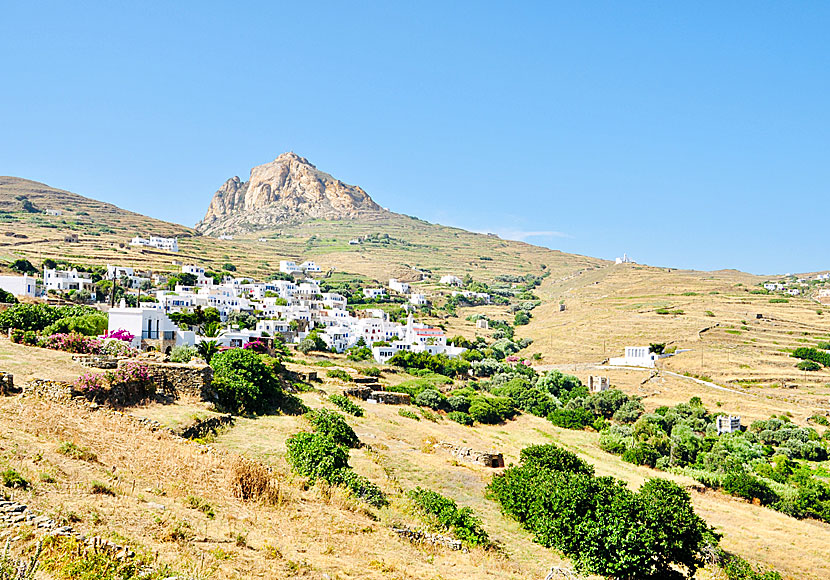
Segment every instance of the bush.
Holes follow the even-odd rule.
[[[347,372],[341,369],[331,369],[326,372],[326,376],[330,378],[334,378],[340,380],[344,382],[348,382],[352,381],[351,375]]]
[[[70,316],[61,318],[43,329],[43,334],[47,335],[63,333],[77,333],[86,336],[97,336],[102,335],[107,331],[108,321],[107,315],[99,313],[89,313],[79,316]]]
[[[319,478],[331,483],[336,479],[336,472],[341,469],[349,467],[347,450],[336,442],[332,437],[318,433],[301,432],[289,437],[286,442],[287,448],[287,458],[293,469],[300,475],[308,477],[313,481]]]
[[[351,426],[350,427],[342,415],[336,412],[324,409],[310,411],[306,416],[315,432],[331,437],[335,442],[346,447],[353,448],[360,447],[361,443]]]
[[[0,330],[6,331],[10,328],[35,331],[42,331],[48,326],[63,318],[78,317],[92,314],[101,316],[100,311],[88,306],[61,306],[57,307],[44,304],[15,304],[0,313]]]
[[[407,418],[412,419],[418,421],[420,421],[420,417],[415,413],[408,409],[399,409],[398,411],[398,415]]]
[[[818,363],[811,360],[805,360],[800,362],[795,365],[797,369],[804,371],[818,371],[822,369],[822,365]]]
[[[85,447],[77,445],[73,442],[66,441],[61,443],[57,449],[57,452],[71,458],[91,462],[97,461],[97,455]]]
[[[810,347],[798,347],[792,354],[793,357],[806,360],[810,360],[821,364],[824,366],[830,366],[830,352]]]
[[[573,453],[551,444],[545,445],[536,445],[524,448],[520,451],[520,462],[529,467],[536,467],[541,469],[577,474],[594,475],[594,468],[583,460]]]
[[[186,345],[174,346],[170,354],[170,361],[174,363],[186,363],[198,356],[198,351],[194,346]]]
[[[231,468],[230,482],[232,491],[234,496],[245,501],[251,501],[265,499],[274,504],[278,495],[274,480],[266,467],[260,463],[240,456],[234,462]]]
[[[77,354],[102,354],[103,350],[103,344],[97,339],[87,337],[77,333],[62,334],[61,333],[51,335],[42,339],[39,343],[41,347]]]
[[[447,416],[449,419],[458,423],[462,425],[468,426],[472,426],[474,422],[472,416],[467,413],[462,412],[458,411],[452,411],[447,414]]]
[[[493,397],[477,396],[472,398],[468,413],[475,421],[485,424],[497,424],[514,417],[517,412],[511,400],[503,397]]]
[[[779,500],[778,495],[764,482],[742,471],[727,474],[723,482],[723,490],[732,495],[746,499],[751,501],[755,499],[759,500],[762,505],[770,505]]]
[[[382,372],[379,368],[375,367],[369,367],[363,371],[365,375],[370,377],[377,378],[381,376]]]
[[[30,486],[29,482],[14,469],[9,468],[2,472],[0,472],[0,479],[2,479],[3,485],[8,488],[28,489]]]
[[[771,570],[754,569],[748,562],[739,556],[731,555],[726,555],[721,563],[721,566],[728,580],[782,580],[781,576],[778,572]]]
[[[345,396],[340,394],[333,394],[328,397],[330,401],[343,411],[356,417],[360,417],[364,416],[364,410]]]
[[[454,501],[435,492],[418,487],[408,493],[416,508],[423,513],[431,517],[444,528],[451,531],[461,541],[468,546],[482,546],[486,547],[490,545],[489,536],[483,528],[480,520],[476,517],[471,509],[467,507],[459,509]]]
[[[278,406],[286,400],[282,395],[282,390],[277,380],[259,355],[249,350],[239,349],[230,349],[213,355],[210,364],[214,372],[213,386],[217,393],[220,405],[231,412],[238,413],[265,413]]]
[[[655,467],[656,463],[660,456],[656,449],[645,443],[640,443],[625,450],[621,455],[622,460],[637,465],[645,465],[651,467]]]
[[[447,398],[441,393],[432,389],[427,389],[418,394],[415,398],[414,403],[419,406],[425,406],[435,410],[445,409],[447,406]]]
[[[595,415],[582,407],[578,408],[557,409],[550,413],[547,418],[550,422],[557,426],[568,429],[580,430],[593,424],[596,419]]]
[[[336,482],[344,486],[352,492],[358,498],[375,507],[380,508],[388,505],[388,501],[381,489],[365,477],[359,475],[350,469],[342,469],[337,473]]]

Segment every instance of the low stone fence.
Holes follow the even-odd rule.
[[[367,400],[371,396],[373,392],[372,388],[360,385],[352,387],[350,387],[344,390],[344,394],[361,400]]]
[[[444,535],[430,533],[420,530],[415,530],[404,527],[402,528],[393,528],[393,532],[404,538],[414,543],[423,544],[428,544],[448,548],[452,550],[465,552],[469,551],[463,545],[461,541]]]
[[[73,384],[64,382],[39,379],[33,379],[25,384],[24,389],[25,392],[33,394],[42,398],[59,402],[65,402],[70,401],[73,397]]]
[[[493,468],[501,468],[505,467],[504,456],[500,453],[477,451],[470,448],[455,445],[448,442],[442,441],[435,444],[434,447],[444,449],[448,451],[454,456],[461,460],[482,465]]]
[[[118,365],[118,359],[109,356],[89,355],[76,355],[71,358],[82,365],[86,367],[102,369],[115,369]]]
[[[208,401],[212,401],[216,398],[212,388],[213,369],[207,365],[196,365],[173,363],[164,363],[145,360],[140,360],[141,364],[147,367],[151,378],[156,387],[156,393],[163,396],[174,399],[187,398]],[[132,359],[123,359],[118,362],[119,367],[132,362]]]
[[[372,391],[370,396],[367,400],[367,402],[374,402],[382,404],[399,405],[408,405],[411,401],[410,394],[386,391]]]
[[[234,417],[230,414],[226,414],[203,419],[197,419],[192,423],[177,430],[175,434],[187,439],[194,439],[204,437],[210,433],[215,433],[222,427],[233,425],[234,421]]]

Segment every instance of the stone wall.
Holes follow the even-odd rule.
[[[187,439],[194,439],[204,437],[211,433],[216,433],[220,428],[233,425],[234,421],[234,417],[229,414],[225,414],[203,419],[197,419],[192,423],[177,430],[176,434]]]
[[[73,360],[86,367],[104,369],[115,369],[118,365],[118,359],[109,356],[89,355],[73,355]]]
[[[70,401],[73,397],[73,384],[64,382],[39,379],[33,379],[24,386],[25,392],[36,395],[42,398],[59,402],[65,402]]]
[[[414,543],[423,544],[427,544],[444,547],[457,551],[467,552],[468,550],[463,546],[461,541],[447,536],[427,532],[420,530],[415,530],[405,527],[393,528],[393,532],[404,538]]]
[[[500,453],[477,451],[470,448],[455,445],[444,441],[436,443],[435,447],[447,450],[454,456],[461,460],[494,468],[501,468],[505,467],[503,455]]]
[[[143,360],[142,364],[147,366],[150,375],[156,387],[156,394],[173,399],[184,398],[211,401],[215,400],[215,394],[212,389],[213,370],[210,366],[172,363],[165,363]],[[119,360],[119,367],[131,361],[132,359]]]

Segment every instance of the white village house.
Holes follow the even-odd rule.
[[[16,297],[22,296],[35,297],[37,292],[37,281],[34,277],[26,275],[4,275],[0,277],[0,289],[10,293]]]
[[[448,285],[457,286],[459,287],[463,285],[463,281],[459,277],[452,275],[446,275],[441,277],[439,281],[440,284]]]
[[[660,356],[651,352],[649,346],[627,346],[625,349],[625,357],[609,358],[609,365],[616,366],[634,366],[652,368],[655,366],[655,362]]]
[[[170,238],[151,236],[147,239],[136,236],[130,242],[130,246],[142,246],[151,247],[172,252],[179,252],[177,238]]]
[[[409,294],[410,290],[410,286],[409,283],[401,282],[394,278],[389,279],[389,289],[402,294]]]
[[[75,269],[66,271],[54,269],[44,268],[43,281],[43,287],[45,292],[52,290],[62,292],[73,290],[80,291],[85,290],[89,292],[93,301],[95,298],[95,286],[91,278],[86,277]]]
[[[195,344],[195,332],[182,330],[176,326],[164,312],[158,308],[140,307],[126,307],[122,299],[121,306],[109,310],[108,317],[108,331],[113,332],[120,329],[125,330],[134,335],[131,346],[145,350],[151,347],[162,352],[169,352],[174,346]]]

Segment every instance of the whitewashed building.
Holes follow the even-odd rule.
[[[91,297],[94,301],[96,295],[95,290],[95,286],[91,278],[85,277],[85,274],[81,273],[74,269],[66,271],[54,269],[44,268],[43,281],[43,287],[46,292],[50,290],[61,292],[65,292],[71,290],[81,291],[85,290],[90,292]]]
[[[427,295],[418,293],[414,293],[410,295],[409,301],[411,305],[418,306],[423,306],[428,304]]]
[[[2,275],[0,278],[0,289],[10,293],[16,297],[20,296],[35,297],[37,293],[37,281],[34,277],[26,275]]]
[[[716,427],[718,435],[739,431],[741,430],[741,416],[730,416],[720,415],[716,417]]]
[[[409,283],[401,282],[394,278],[389,279],[389,289],[402,294],[410,294],[410,287]]]
[[[625,349],[625,357],[610,358],[608,364],[618,366],[634,366],[652,368],[655,366],[655,361],[660,357],[656,354],[650,352],[649,346],[627,346]]]
[[[169,238],[153,236],[147,239],[136,236],[130,242],[130,246],[142,246],[151,247],[172,252],[179,252],[177,238]]]
[[[376,299],[381,298],[385,296],[385,290],[382,288],[364,288],[363,293],[364,297],[368,299]]]
[[[446,275],[441,277],[439,281],[440,284],[455,286],[459,287],[463,285],[463,281],[459,277],[452,275]]]
[[[123,329],[134,335],[131,346],[145,350],[151,347],[163,352],[167,352],[174,346],[195,344],[195,332],[179,329],[163,311],[157,308],[133,307],[126,307],[123,301],[119,307],[110,309],[108,313],[108,333]]]
[[[303,273],[303,271],[301,267],[296,264],[296,262],[287,260],[280,260],[280,272],[287,274]]]

